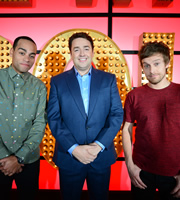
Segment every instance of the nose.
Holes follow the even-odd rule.
[[[150,66],[150,67],[150,71],[153,75],[155,68],[156,67]]]
[[[26,55],[25,54],[24,59],[26,62],[29,62],[29,57],[30,56]]]
[[[80,51],[80,56],[84,56],[84,50],[82,48]]]

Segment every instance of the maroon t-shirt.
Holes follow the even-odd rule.
[[[127,96],[125,104],[125,113],[124,120],[133,123],[136,119],[137,123],[135,137],[135,143],[133,149],[133,159],[134,163],[142,169],[149,172],[160,175],[168,176],[172,176],[177,175],[180,171],[180,84],[171,83],[168,87],[159,90],[153,89],[146,85],[137,88],[131,91]]]

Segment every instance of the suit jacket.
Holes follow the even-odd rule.
[[[74,170],[83,166],[84,165],[68,153],[68,149],[75,144],[83,145],[93,143],[96,139],[105,146],[105,150],[99,153],[97,158],[91,163],[92,167],[99,169],[107,167],[114,163],[116,159],[116,155],[113,140],[120,128],[123,120],[123,111],[121,101],[117,87],[115,75],[92,68],[90,90],[89,107],[88,116],[86,115],[78,81],[75,74],[74,67],[73,69],[56,76],[51,79],[51,86],[48,107],[48,122],[52,133],[56,140],[55,154],[53,160],[57,166],[63,169],[70,169]]]

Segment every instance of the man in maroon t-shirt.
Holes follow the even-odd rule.
[[[125,104],[123,135],[123,145],[128,172],[132,183],[132,188],[131,188],[134,200],[150,200],[154,199],[154,195],[157,188],[159,190],[160,198],[162,200],[167,200],[180,199],[180,84],[176,84],[168,81],[166,78],[166,72],[169,66],[170,56],[169,48],[162,42],[148,42],[143,46],[139,52],[139,59],[145,75],[149,82],[149,83],[141,87],[139,87],[131,91],[127,96]],[[132,131],[135,120],[137,124],[135,136],[135,141],[132,154]]]

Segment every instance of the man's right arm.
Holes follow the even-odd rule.
[[[61,110],[58,99],[58,94],[56,86],[53,80],[51,80],[51,86],[49,99],[48,106],[48,122],[53,135],[60,146],[66,151],[70,153],[70,155],[72,155],[78,160],[84,164],[87,164],[93,161],[97,156],[93,155],[90,153],[89,152],[90,149],[95,148],[89,145],[79,145],[75,139],[72,134],[63,121],[61,114]]]
[[[146,186],[142,181],[139,176],[139,174],[141,170],[138,166],[134,164],[132,157],[132,137],[133,127],[133,123],[127,122],[125,122],[122,133],[123,147],[124,151],[126,164],[131,181],[135,187],[138,187],[145,190]]]

